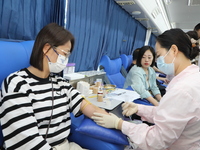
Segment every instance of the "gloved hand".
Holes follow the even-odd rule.
[[[94,113],[92,117],[91,117],[98,125],[108,128],[114,128],[118,129],[118,125],[120,120],[122,119],[120,118],[119,118],[115,115],[113,113],[109,113],[109,115],[98,113]]]
[[[122,114],[126,116],[129,116],[134,114],[137,113],[138,109],[138,108],[137,104],[136,104],[132,102],[126,102],[122,104],[122,110],[123,110]]]

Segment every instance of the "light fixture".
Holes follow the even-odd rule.
[[[200,1],[198,0],[188,0],[188,6],[200,6]]]
[[[140,15],[142,13],[139,11],[134,11],[130,14],[135,15]]]
[[[152,33],[157,33],[159,31],[155,30],[152,30]]]
[[[125,5],[132,5],[136,3],[132,0],[128,0],[130,1],[116,1],[116,3],[122,6]]]
[[[155,27],[150,27],[146,29],[151,30],[151,32],[156,33],[154,32],[158,32],[157,28]]]
[[[172,3],[172,0],[164,0],[165,4],[168,5]]]
[[[159,7],[155,7],[152,11],[151,14],[153,18],[156,18],[161,12],[160,8]]]
[[[171,22],[171,26],[172,28],[176,28],[176,23],[175,22]]]
[[[157,28],[158,33],[162,33],[167,30],[172,28],[168,18],[165,8],[164,0],[134,0],[138,6],[139,6],[146,16],[148,19],[149,17],[150,22],[154,22],[153,23]],[[154,30],[153,32],[155,32]]]
[[[171,27],[171,26],[169,22],[168,17],[167,15],[162,1],[158,0],[156,0],[158,7],[159,7],[164,20],[167,27],[169,30]]]
[[[148,21],[150,19],[146,18],[135,18],[136,20],[141,21]]]

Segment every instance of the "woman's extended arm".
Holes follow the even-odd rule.
[[[155,106],[158,106],[158,101],[151,96],[149,97],[145,98]]]
[[[98,107],[92,104],[92,103],[85,99],[83,99],[81,105],[81,110],[83,114],[90,118],[91,118],[91,117],[95,111],[96,112],[106,114],[108,114],[105,110]]]

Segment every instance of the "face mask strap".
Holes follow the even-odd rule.
[[[173,64],[174,62],[176,57],[175,56],[172,62]]]
[[[47,58],[49,62],[51,62],[48,56],[46,55]]]
[[[52,48],[57,55],[59,55],[57,51],[52,47]]]
[[[164,58],[165,58],[171,49],[170,47],[170,50],[165,54]],[[176,57],[175,56],[172,62],[173,64],[174,62]]]
[[[164,59],[166,57],[171,49],[164,55]]]

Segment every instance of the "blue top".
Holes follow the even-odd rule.
[[[160,94],[160,92],[157,86],[156,81],[156,74],[153,68],[151,67],[148,68],[149,74],[149,80],[148,84],[146,79],[147,77],[147,76],[143,68],[136,65],[134,65],[130,70],[128,74],[127,75],[125,83],[123,88],[128,88],[126,87],[131,86],[139,95],[140,93],[141,98],[147,98],[151,96],[152,96],[149,91],[150,90],[154,96],[155,95]]]

